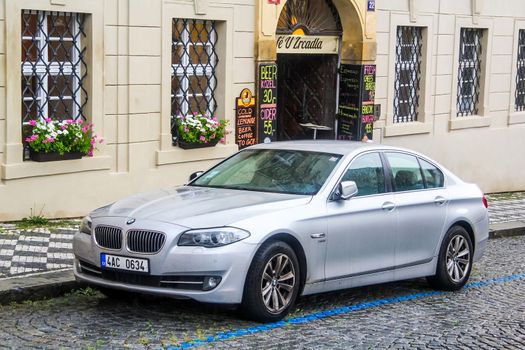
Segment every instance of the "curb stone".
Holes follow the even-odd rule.
[[[9,278],[9,279],[0,280],[0,305],[6,305],[15,302],[21,302],[27,300],[39,300],[57,297],[75,289],[87,286],[76,281],[72,269],[47,272],[26,276]],[[525,221],[516,221],[494,224],[490,224],[489,235],[489,239],[494,239],[514,236],[525,235]]]

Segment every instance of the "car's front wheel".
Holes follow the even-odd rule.
[[[438,258],[438,263],[435,276],[426,277],[428,281],[434,288],[451,291],[459,289],[463,287],[469,278],[472,267],[473,255],[473,246],[469,235],[463,227],[459,226],[453,226],[447,233],[443,241]]]
[[[300,267],[295,253],[289,245],[280,241],[274,241],[262,246],[256,254],[250,267],[246,280],[242,306],[242,309],[247,317],[254,320],[262,322],[268,322],[277,321],[283,318],[293,306],[297,298],[300,284]]]

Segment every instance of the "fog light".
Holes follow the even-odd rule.
[[[202,290],[204,291],[208,291],[214,289],[221,281],[221,277],[213,276],[208,276],[210,277],[205,277],[204,280]]]

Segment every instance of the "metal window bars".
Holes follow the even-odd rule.
[[[76,13],[54,12],[35,10],[23,10],[21,16],[21,66],[22,122],[22,135],[25,134],[29,120],[43,118],[86,120],[84,112],[88,97],[84,84],[87,77],[87,65],[84,58],[86,49],[82,42],[86,35],[84,29],[85,15]],[[24,156],[27,160],[27,149]]]
[[[525,111],[525,29],[521,29],[518,33],[518,40],[517,63],[516,85],[515,98],[515,111]]]
[[[393,123],[400,123],[413,122],[418,120],[419,106],[420,79],[421,75],[422,45],[422,27],[401,26],[397,26],[397,33],[395,70],[394,93],[394,110]]]
[[[219,60],[215,47],[217,40],[216,21],[189,19],[173,19],[172,26],[172,64],[171,107],[173,144],[176,144],[177,138],[176,117],[181,115],[194,114],[201,114],[213,116],[218,105],[214,95],[217,84],[216,67]]]
[[[464,116],[474,115],[478,113],[478,106],[480,91],[481,70],[482,56],[482,43],[483,29],[471,28],[461,28],[460,35],[459,67],[458,72],[457,101],[457,117]]]

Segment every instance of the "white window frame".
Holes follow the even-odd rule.
[[[388,51],[388,70],[386,82],[387,86],[387,101],[385,104],[385,116],[375,123],[375,127],[383,128],[383,137],[387,138],[407,135],[428,134],[433,131],[432,88],[432,66],[433,46],[430,44],[436,40],[437,22],[433,15],[419,14],[415,21],[411,19],[409,13],[392,13],[390,19],[390,23]],[[421,66],[418,114],[418,120],[409,122],[398,123],[394,123],[394,108],[395,84],[391,77],[394,77],[396,73],[396,56],[397,28],[398,26],[420,27],[422,31]],[[377,79],[380,81],[381,77]]]
[[[419,86],[417,88],[410,82],[414,82],[418,77],[419,72],[415,69],[411,70],[408,68],[400,68],[406,64],[410,64],[416,60],[420,62],[419,64],[422,65],[423,51],[422,47],[419,58],[416,51],[411,54],[410,60],[403,60],[402,54],[400,55],[401,59],[398,61],[397,51],[394,55],[396,60],[395,69],[395,76],[400,78],[394,80],[394,94],[396,91],[400,92],[402,88],[408,88],[409,92],[406,100],[401,100],[401,94],[399,93],[399,97],[398,105],[407,104],[409,113],[405,115],[396,115],[394,110],[393,123],[396,124],[411,122],[417,122],[419,117],[419,106],[416,106],[412,98],[412,92],[414,89],[419,100],[421,89],[421,79]],[[397,26],[396,33],[399,31],[401,27],[410,27],[415,29],[421,31],[420,36],[416,35],[411,38],[410,43],[405,43],[399,42],[400,37],[396,34],[396,46],[406,47],[410,47],[422,45],[423,37],[423,28],[416,26]],[[406,84],[402,84],[401,73],[407,70],[410,77],[408,82]],[[415,120],[409,120],[409,115],[415,115]],[[392,102],[395,103],[395,98]],[[400,109],[398,106],[398,112]]]
[[[492,41],[494,22],[493,18],[480,18],[474,24],[472,16],[464,17],[457,16],[456,20],[455,37],[453,51],[452,83],[451,88],[450,109],[449,130],[459,130],[469,128],[490,127],[492,123],[493,119],[490,114],[489,95],[489,84],[492,50]],[[477,115],[457,116],[457,105],[459,70],[461,28],[483,29],[482,44],[482,52],[480,72],[480,86]]]
[[[202,77],[200,76],[213,77],[217,66],[216,52],[213,52],[217,39],[215,30],[211,30],[211,20],[196,20],[192,23],[204,23],[208,36],[209,41],[193,43],[190,39],[190,22],[187,22],[185,28],[182,30],[181,41],[175,42],[177,46],[183,46],[183,53],[180,64],[172,64],[172,78],[175,74],[181,83],[177,94],[171,93],[171,98],[178,98],[180,105],[180,114],[185,115],[189,113],[189,105],[188,101],[192,98],[199,97],[205,97],[207,102],[207,113],[210,117],[215,113],[214,92],[217,83],[216,79],[209,79],[205,94],[191,90],[190,81],[190,76]],[[191,46],[206,46],[206,51],[209,58],[209,63],[204,67],[199,64],[191,64],[190,51]],[[172,37],[172,44],[175,43]]]
[[[467,109],[463,110],[459,109],[461,105],[465,107],[465,103],[473,103],[474,95],[478,94],[478,100],[474,106],[474,110],[479,110],[481,98],[481,83],[479,86],[480,91],[476,91],[477,87],[475,83],[476,82],[476,78],[481,82],[483,72],[481,66],[483,58],[478,56],[479,47],[481,47],[482,56],[484,51],[483,44],[483,35],[486,34],[482,28],[478,28],[462,27],[460,33],[464,30],[472,30],[481,32],[481,38],[476,41],[477,35],[474,36],[474,43],[468,43],[463,41],[463,35],[460,34],[459,63],[460,68],[458,68],[458,91],[456,97],[457,107],[456,112],[456,116],[462,118],[462,117],[474,115],[476,113],[469,113]],[[467,95],[462,95],[463,85],[468,84],[471,92]],[[467,58],[462,57],[462,52],[467,52],[467,49],[473,53],[473,57]],[[476,69],[476,62],[478,61],[480,65],[479,72]],[[470,80],[467,70],[472,72]],[[459,115],[459,113],[467,113],[469,114]],[[480,77],[476,75],[480,73]]]
[[[509,112],[508,125],[525,123],[525,111],[516,111],[515,106],[515,97],[517,86],[517,70],[518,66],[517,61],[519,46],[518,40],[519,40],[519,30],[525,30],[525,20],[516,20],[515,22],[514,43],[514,47],[512,55],[513,59],[512,60],[511,89],[509,105]]]
[[[74,71],[72,62],[59,62],[50,63],[48,56],[48,49],[42,50],[46,45],[46,36],[48,41],[59,41],[61,37],[56,37],[48,36],[48,22],[47,18],[51,12],[49,11],[38,11],[37,23],[43,23],[42,28],[37,27],[37,32],[34,38],[37,39],[37,50],[41,51],[42,55],[36,63],[36,73],[33,69],[33,65],[29,62],[22,62],[22,72],[23,76],[35,76],[44,83],[41,86],[37,84],[36,89],[36,98],[22,96],[23,101],[37,100],[39,110],[42,110],[42,118],[49,118],[49,105],[46,100],[54,101],[61,100],[73,100],[72,106],[73,110],[72,119],[76,119],[81,118],[79,107],[82,103],[81,89],[78,89],[80,82],[78,77],[81,76],[81,65],[77,64]],[[77,95],[69,96],[51,96],[45,93],[49,92],[48,85],[48,73],[45,68],[49,66],[49,76],[56,76],[62,73],[65,77],[70,76],[73,82],[72,89]],[[82,47],[81,36],[79,32],[78,18],[73,19],[73,38],[61,38],[65,41],[71,41],[76,47]],[[72,50],[72,61],[75,62],[79,60],[76,50]],[[22,41],[33,40],[32,36],[22,36]],[[70,12],[61,12],[76,17],[81,14]],[[30,13],[35,12],[30,10],[24,10],[24,13]],[[28,121],[22,123],[26,125]]]

